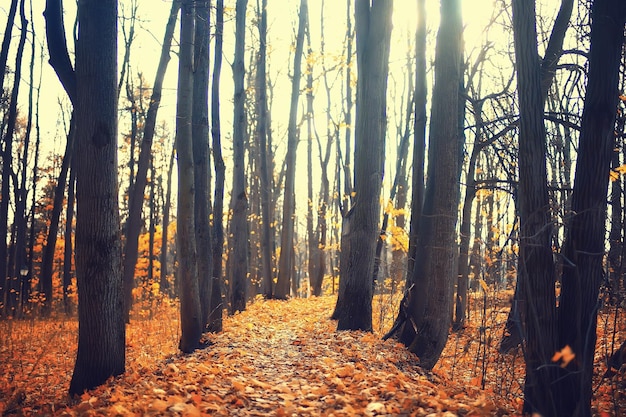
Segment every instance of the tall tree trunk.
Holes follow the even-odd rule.
[[[70,299],[70,295],[72,280],[72,263],[74,251],[73,238],[74,234],[73,223],[75,208],[75,195],[76,173],[76,169],[70,169],[68,185],[68,192],[66,214],[66,222],[64,234],[65,238],[63,275],[63,299],[64,311],[67,316],[72,316],[72,304]]]
[[[129,315],[132,304],[132,292],[138,253],[138,241],[142,223],[141,218],[146,186],[148,169],[152,151],[152,145],[154,137],[157,115],[161,100],[164,77],[170,60],[170,51],[180,5],[180,0],[173,0],[166,26],[161,53],[146,117],[143,135],[140,147],[137,172],[129,199],[129,208],[126,231],[126,244],[124,250],[124,261],[123,270],[124,282],[125,312],[126,320],[129,321]]]
[[[147,282],[150,287],[155,283],[154,277],[155,241],[155,232],[156,220],[158,215],[156,201],[155,187],[156,185],[155,176],[154,158],[151,158],[150,163],[150,176],[149,199],[149,227],[148,234],[149,232],[148,253],[148,267]],[[153,293],[151,290],[149,293],[150,300],[153,300]],[[152,309],[150,313],[152,315]]]
[[[28,253],[28,226],[29,216],[27,208],[27,202],[29,190],[27,186],[29,153],[31,152],[31,142],[33,111],[34,71],[35,58],[34,60],[35,42],[33,41],[35,34],[34,26],[30,29],[31,35],[31,50],[28,80],[28,106],[25,131],[24,132],[22,147],[23,151],[22,156],[22,161],[21,178],[16,183],[16,203],[15,220],[17,224],[17,236],[15,248],[17,261],[15,265],[19,265],[21,274],[21,303],[22,307],[21,312],[24,312],[29,309],[32,282],[32,250]],[[28,22],[25,12],[25,0],[21,5],[20,10],[21,30],[26,38],[28,31]],[[30,18],[32,22],[32,6]]]
[[[564,38],[567,30],[573,7],[573,0],[561,0],[561,5],[550,36],[544,57],[541,63],[540,75],[542,106],[542,110],[555,74],[557,65],[561,55]],[[523,297],[520,292],[521,286],[517,284],[513,299],[513,304],[506,322],[504,336],[501,342],[500,350],[504,352],[511,348],[519,345],[523,338],[521,331],[521,312],[518,310],[523,303]],[[569,178],[569,165],[565,164],[564,170],[568,173],[565,177]],[[521,278],[525,277],[522,273]],[[536,40],[531,41],[536,43]]]
[[[167,275],[168,269],[168,228],[169,224],[172,187],[172,177],[175,154],[175,146],[174,146],[170,155],[166,183],[166,195],[164,200],[164,204],[162,225],[162,235],[160,261],[161,266],[159,283],[160,291],[170,296],[176,291],[172,291]]]
[[[464,326],[467,307],[467,293],[468,287],[470,243],[471,233],[471,219],[472,207],[476,193],[476,167],[479,155],[486,144],[481,142],[483,121],[482,118],[482,100],[475,100],[473,103],[473,110],[476,129],[474,144],[468,163],[465,184],[466,189],[461,214],[459,255],[457,281],[457,287],[455,301],[455,310],[453,326],[454,330],[459,330]]]
[[[412,281],[420,219],[422,211],[424,196],[426,127],[427,121],[426,105],[427,99],[426,70],[426,15],[425,0],[417,0],[417,12],[416,48],[415,99],[414,132],[413,157],[413,167],[411,188],[412,196],[409,239],[409,245],[407,257],[407,288]]]
[[[351,8],[352,0],[346,0],[346,78],[345,82],[346,90],[344,117],[345,123],[345,160],[343,165],[344,175],[344,196],[341,200],[347,202],[352,200],[352,192],[354,187],[352,175],[352,133],[353,129],[352,118],[352,112],[354,106],[352,84],[353,86],[352,73],[353,51],[354,33],[352,25],[352,12]],[[342,204],[343,208],[342,216],[346,214],[349,209]]]
[[[623,227],[622,190],[623,182],[620,176],[612,179],[610,187],[611,191],[610,196],[611,214],[609,238],[609,250],[607,258],[608,264],[608,271],[609,291],[611,302],[619,302],[620,286],[622,271],[623,232]],[[613,151],[611,168],[614,170],[621,165],[620,156],[621,153],[619,148]],[[624,127],[619,125],[616,132],[624,132]]]
[[[211,127],[215,176],[215,183],[213,210],[213,243],[212,266],[211,299],[207,331],[214,332],[222,332],[222,319],[223,307],[222,295],[224,230],[223,226],[224,200],[225,165],[222,154],[220,112],[220,78],[222,61],[224,14],[224,0],[217,0],[216,7],[216,23],[214,61],[212,80],[211,113]]]
[[[50,311],[52,300],[53,286],[52,281],[54,257],[56,246],[60,216],[63,209],[63,201],[65,194],[67,176],[72,158],[72,154],[75,152],[76,128],[75,112],[73,112],[67,137],[66,147],[61,166],[60,172],[54,192],[54,197],[50,223],[47,235],[47,238],[42,257],[41,276],[41,284],[43,292],[45,298],[43,314],[47,315]]]
[[[270,168],[272,165],[269,159],[268,144],[269,131],[267,99],[266,59],[267,49],[267,0],[261,0],[261,4],[257,1],[259,41],[259,46],[256,73],[256,115],[257,119],[255,136],[258,140],[260,164],[261,194],[261,235],[262,291],[265,298],[272,298],[274,293],[273,286],[273,240],[272,235],[273,231],[272,222],[273,217],[270,204],[271,184]]]
[[[568,225],[563,251],[565,259],[563,269],[561,295],[558,312],[559,326],[559,349],[568,345],[577,357],[566,366],[567,373],[559,381],[559,389],[556,396],[560,401],[556,415],[591,416],[592,383],[596,335],[597,314],[600,304],[598,297],[604,274],[603,266],[605,251],[605,226],[607,210],[607,190],[611,160],[615,142],[615,124],[620,66],[623,58],[624,32],[626,21],[626,3],[619,0],[595,0],[592,6],[591,41],[587,88],[584,105],[574,186],[571,201],[572,216]],[[549,411],[537,410],[548,415]]]
[[[24,261],[25,254],[23,250],[25,246],[25,224],[24,214],[25,208],[20,206],[26,201],[19,196],[16,200],[16,216],[21,218],[15,219],[15,223],[18,227],[18,234],[19,240],[16,246],[21,246],[22,250],[18,250],[13,257],[15,263],[7,265],[7,240],[8,228],[7,224],[9,209],[10,180],[13,172],[12,164],[14,135],[16,130],[17,116],[17,103],[21,81],[22,61],[26,39],[28,22],[25,17],[24,6],[25,0],[20,0],[20,17],[22,29],[16,53],[14,82],[11,93],[4,139],[4,149],[2,161],[2,186],[0,206],[0,246],[0,274],[9,280],[7,287],[7,307],[13,315],[21,315],[20,306],[20,299],[22,292],[22,278],[20,274]],[[17,197],[19,193],[19,184],[15,180],[14,185]]]
[[[513,22],[518,92],[520,104],[519,139],[519,186],[518,193],[520,228],[520,252],[518,274],[522,318],[524,322],[526,371],[524,413],[538,412],[546,416],[555,415],[555,406],[558,400],[551,389],[555,376],[554,367],[549,366],[552,356],[556,350],[556,302],[554,289],[555,273],[552,257],[552,227],[549,209],[549,199],[547,187],[546,146],[543,113],[544,101],[541,90],[540,64],[537,49],[534,1],[513,0]]]
[[[408,90],[411,92],[407,95],[406,110],[404,119],[406,122],[403,129],[400,125],[397,129],[400,140],[397,146],[396,156],[398,155],[396,163],[393,182],[389,194],[389,203],[392,204],[397,198],[399,191],[401,198],[404,191],[404,201],[406,201],[406,194],[404,190],[401,190],[402,184],[406,184],[406,162],[408,153],[410,133],[410,120],[414,102],[413,95],[414,93],[412,68],[410,62],[410,55],[407,58],[408,78],[409,82]],[[373,278],[373,285],[376,285],[383,255],[383,250],[389,225],[389,219],[392,215],[391,211],[385,208],[380,233],[377,240]]]
[[[35,105],[35,123],[36,137],[34,157],[34,162],[32,170],[31,197],[30,227],[29,246],[29,270],[33,272],[34,262],[35,244],[37,236],[39,232],[37,225],[36,214],[35,208],[37,204],[37,200],[39,195],[37,185],[39,178],[39,163],[41,143],[41,133],[39,121],[40,119],[40,103],[42,79],[42,73],[40,70],[39,78],[37,84],[37,93]],[[43,46],[41,46],[39,66],[43,65]],[[35,58],[33,48],[33,53],[31,57],[33,64],[31,64],[31,72],[33,71]],[[4,299],[1,288],[0,290],[0,304]],[[35,35],[33,30],[32,37],[32,43],[35,44]],[[31,2],[31,20],[33,20],[32,1]],[[0,277],[0,287],[2,284],[2,280]],[[0,306],[0,316],[2,313],[2,309]]]
[[[305,31],[308,18],[308,7],[307,0],[301,0],[300,4],[298,29],[294,59],[294,67],[292,81],[291,99],[288,126],[288,139],[286,161],[285,185],[283,199],[283,216],[281,236],[281,248],[279,262],[278,278],[275,291],[275,298],[285,299],[289,296],[291,275],[293,270],[294,248],[295,196],[295,182],[296,154],[298,142],[297,119],[299,95],[300,95],[301,69]]]
[[[77,154],[82,157],[76,159],[77,181],[76,264],[79,304],[79,334],[77,357],[69,390],[71,394],[79,394],[105,382],[109,377],[123,373],[125,365],[125,327],[123,313],[121,262],[120,223],[118,202],[117,157],[117,0],[85,0],[78,5],[79,34],[76,52],[76,69],[77,101],[76,112]]]
[[[322,69],[324,85],[326,92],[326,148],[324,152],[320,138],[315,128],[314,130],[318,149],[321,172],[321,179],[317,217],[318,221],[316,232],[316,238],[317,248],[312,248],[314,253],[315,258],[309,260],[315,265],[311,273],[311,291],[314,296],[320,296],[322,292],[323,279],[326,273],[327,239],[327,233],[328,225],[326,217],[329,204],[330,204],[330,182],[328,176],[328,167],[330,160],[334,137],[339,135],[339,130],[336,126],[333,133],[331,126],[335,125],[331,115],[331,111],[332,93],[327,70],[325,58],[325,42],[324,7],[325,1],[322,1],[320,11],[320,34],[321,40],[320,49],[320,53],[322,61]],[[311,85],[311,92],[312,94],[312,73],[309,82]],[[338,147],[340,146],[338,136],[336,142]]]
[[[3,37],[2,43],[0,49],[0,95],[4,90],[4,83],[7,66],[8,54],[10,46],[12,35],[12,31],[14,24],[16,12],[17,12],[18,0],[11,0],[11,2],[7,16],[7,20]]]
[[[391,287],[391,293],[395,294],[403,281],[404,283],[407,259],[406,255],[408,248],[404,240],[404,235],[406,224],[405,210],[407,206],[408,198],[408,179],[406,169],[406,160],[403,168],[403,172],[399,178],[398,189],[396,196],[395,205],[396,209],[400,210],[395,218],[395,231],[393,235],[392,246],[392,262],[390,267]]]
[[[178,188],[177,247],[179,259],[179,264],[177,272],[180,290],[181,336],[179,348],[182,352],[189,353],[200,347],[200,341],[203,327],[199,294],[199,288],[197,262],[197,248],[195,232],[195,199],[194,160],[192,138],[193,73],[195,5],[193,0],[182,0],[181,7],[179,70],[176,116],[176,143],[178,174]]]
[[[380,210],[380,199],[384,162],[384,142],[386,127],[386,96],[391,30],[391,17],[393,5],[392,0],[377,0],[370,7],[369,2],[355,1],[358,80],[357,89],[356,141],[355,150],[355,194],[354,203],[345,218],[342,240],[342,252],[347,249],[342,255],[340,290],[336,308],[339,330],[372,330],[372,280],[377,237],[379,232]]]
[[[405,310],[401,309],[393,329],[399,330],[399,340],[420,358],[420,365],[430,370],[436,364],[446,343],[449,332],[454,283],[457,273],[458,250],[456,240],[456,225],[458,214],[459,190],[459,153],[463,145],[458,126],[458,106],[462,59],[462,26],[459,0],[441,0],[441,21],[437,37],[435,64],[435,84],[433,90],[429,146],[428,178],[425,191],[423,209],[419,224],[420,235],[417,241],[411,288],[408,294],[408,304]],[[453,113],[448,109],[457,109]]]
[[[472,207],[476,192],[476,183],[475,178],[476,164],[476,160],[479,153],[476,141],[468,165],[468,171],[466,177],[466,191],[463,203],[461,215],[459,255],[456,293],[455,302],[455,310],[453,328],[455,330],[459,330],[463,328],[465,322],[467,306],[467,294],[468,286],[470,245],[471,231],[471,219]]]
[[[76,75],[71,63],[67,47],[63,17],[62,0],[46,0],[46,7],[44,14],[46,25],[46,36],[50,59],[49,61],[73,104],[76,104]],[[53,262],[60,217],[71,156],[74,151],[74,146],[76,131],[74,113],[73,113],[67,138],[67,142],[60,173],[55,190],[52,214],[45,247],[42,259],[41,275],[40,280],[45,299],[44,304],[44,314],[49,313],[52,299],[52,276]]]
[[[312,294],[319,297],[320,290],[316,294],[317,286],[318,270],[320,266],[318,262],[320,247],[318,234],[314,227],[314,203],[313,180],[313,162],[312,158],[313,146],[313,134],[314,112],[313,107],[314,103],[313,88],[313,71],[312,52],[310,32],[310,20],[307,15],[307,25],[306,36],[307,40],[306,99],[307,152],[307,214],[306,219],[308,250],[308,270],[309,286]],[[321,10],[321,18],[323,22],[324,1],[322,1]],[[323,57],[323,48],[320,48],[320,52]],[[323,42],[323,33],[321,36],[321,42]],[[319,286],[321,291],[321,281]],[[317,222],[320,223],[319,217]]]
[[[230,206],[232,216],[230,225],[231,247],[229,255],[229,262],[231,266],[230,282],[232,286],[231,297],[231,311],[244,311],[246,304],[246,278],[248,271],[248,223],[247,218],[248,202],[245,185],[245,151],[244,146],[246,133],[245,126],[245,99],[244,80],[245,70],[244,65],[245,31],[247,0],[237,0],[236,9],[235,56],[233,66],[233,74],[235,87],[234,96],[233,145],[234,156],[233,161],[233,187]]]
[[[198,258],[198,277],[203,331],[208,323],[210,310],[212,278],[212,246],[210,216],[210,171],[208,103],[209,83],[210,1],[206,0],[195,1],[196,12],[193,95],[192,133],[194,164],[195,196],[195,228]]]
[[[27,231],[29,220],[31,216],[26,210],[28,193],[36,194],[37,186],[29,190],[26,185],[28,180],[27,174],[28,170],[28,156],[30,152],[34,110],[35,68],[35,29],[33,25],[30,31],[31,37],[31,48],[28,81],[28,114],[26,122],[26,130],[24,134],[24,153],[22,157],[23,163],[22,179],[20,187],[23,193],[24,207],[24,212],[22,213],[24,228],[24,259],[23,268],[27,271],[27,275],[24,280],[25,290],[21,295],[25,303],[29,303],[31,292],[33,272],[33,264],[34,230]],[[37,159],[39,156],[39,132],[37,132],[35,147],[33,174],[33,183],[36,178],[37,164]],[[33,21],[33,2],[30,0],[30,20]],[[33,201],[30,212],[34,214],[35,208],[35,200],[33,196]],[[23,30],[26,31],[27,24],[24,24]],[[40,75],[39,86],[41,86],[41,77]]]

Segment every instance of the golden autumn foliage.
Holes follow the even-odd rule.
[[[293,299],[287,302],[259,299],[245,311],[225,319],[224,332],[210,336],[212,345],[189,356],[178,353],[179,324],[176,304],[161,303],[153,319],[133,320],[128,327],[126,373],[77,398],[69,399],[66,394],[75,355],[77,325],[75,320],[11,321],[0,322],[2,334],[0,349],[0,413],[6,412],[9,406],[16,415],[86,416],[90,415],[253,416],[329,416],[360,415],[465,416],[516,415],[521,408],[521,379],[523,375],[522,355],[499,356],[492,351],[497,342],[495,325],[501,318],[498,303],[487,311],[487,317],[475,317],[463,331],[452,335],[440,362],[431,374],[419,369],[419,359],[394,340],[382,341],[379,333],[335,331],[336,325],[329,317],[335,302],[333,295],[310,299]],[[610,416],[613,397],[624,404],[624,393],[616,390],[621,374],[613,380],[601,382],[594,405],[595,415]],[[374,311],[389,303],[387,296],[376,296]],[[482,296],[471,302],[479,303]]]

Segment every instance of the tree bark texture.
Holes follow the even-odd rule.
[[[571,198],[572,217],[569,221],[563,250],[564,262],[561,283],[561,295],[558,313],[559,335],[558,349],[569,345],[576,357],[566,368],[566,374],[559,382],[559,409],[556,415],[591,416],[592,381],[596,336],[597,313],[600,306],[599,291],[604,277],[605,229],[607,210],[607,192],[610,166],[615,142],[615,123],[618,98],[618,84],[624,44],[624,32],[626,21],[626,3],[619,0],[595,0],[592,6],[591,42],[587,83],[573,192]]]
[[[193,154],[194,158],[195,202],[195,230],[198,256],[197,261],[203,331],[207,326],[210,309],[212,281],[212,243],[210,219],[211,206],[210,201],[210,164],[209,141],[209,54],[210,32],[210,0],[195,1],[196,13],[193,94],[192,125]]]
[[[76,159],[76,182],[77,215],[76,224],[76,265],[79,305],[79,331],[77,356],[69,390],[71,394],[79,394],[105,382],[109,377],[123,373],[125,368],[125,328],[123,312],[121,261],[120,224],[118,201],[117,139],[117,2],[113,0],[85,0],[80,3],[78,9],[79,30],[76,53],[76,114],[77,154],[82,157]]]
[[[262,292],[265,298],[272,298],[274,293],[273,284],[273,277],[274,251],[272,243],[274,240],[272,234],[274,229],[271,224],[273,220],[273,214],[271,203],[271,174],[272,166],[269,155],[269,121],[267,101],[267,81],[266,66],[267,44],[267,0],[262,0],[258,12],[259,46],[256,73],[256,98],[255,102],[257,119],[255,135],[258,142],[260,163],[261,201],[261,236]],[[259,8],[259,0],[257,0],[257,8]]]
[[[55,72],[73,104],[76,102],[76,75],[70,59],[67,47],[63,17],[63,13],[62,0],[46,0],[46,7],[44,13],[46,24],[46,37],[50,59],[49,60],[50,65],[54,68]]]
[[[180,292],[181,332],[180,350],[186,353],[192,352],[200,346],[200,340],[202,332],[202,322],[199,292],[197,261],[197,251],[195,231],[195,200],[194,161],[192,136],[193,74],[195,9],[193,0],[182,0],[181,7],[179,69],[176,116],[176,146],[178,162],[178,193],[177,244],[179,260],[178,269]]]
[[[554,397],[553,382],[557,371],[550,364],[552,355],[556,352],[556,324],[555,273],[552,256],[552,228],[547,185],[546,150],[546,140],[543,116],[544,100],[542,95],[540,63],[537,49],[534,1],[513,0],[513,23],[520,116],[519,125],[519,186],[517,191],[519,208],[520,230],[520,250],[518,274],[522,320],[524,325],[526,372],[524,413],[538,412],[546,416],[555,415],[555,405],[558,399]]]
[[[237,0],[236,9],[235,54],[233,65],[233,74],[235,87],[234,94],[233,149],[234,154],[233,163],[233,186],[230,209],[232,213],[230,228],[231,246],[229,258],[230,265],[231,311],[244,311],[246,306],[246,281],[248,270],[248,225],[247,221],[248,203],[245,186],[245,137],[246,133],[245,122],[245,99],[244,80],[245,70],[244,65],[245,31],[247,0]]]
[[[561,56],[563,43],[565,35],[571,15],[573,7],[573,0],[562,0],[561,5],[550,36],[544,57],[541,61],[541,73],[540,75],[542,103],[545,103],[548,93],[556,72],[557,65]],[[513,306],[506,321],[504,336],[501,342],[500,349],[503,353],[521,344],[523,337],[521,333],[521,314],[518,310],[523,303],[523,298],[520,291],[523,288],[517,283],[514,295]],[[569,166],[565,164],[566,179],[570,177],[568,172]]]
[[[216,23],[214,61],[212,80],[211,105],[211,127],[215,176],[215,184],[213,210],[213,225],[212,229],[213,243],[212,266],[211,299],[207,330],[211,332],[220,332],[222,328],[223,301],[222,296],[223,266],[222,268],[223,256],[224,234],[223,219],[224,203],[225,163],[222,155],[220,109],[220,80],[222,61],[224,14],[224,0],[217,0],[216,7]]]
[[[342,250],[347,249],[347,253],[342,253],[341,274],[343,288],[337,301],[338,323],[338,330],[372,330],[372,298],[373,294],[372,281],[375,253],[380,221],[380,199],[382,183],[384,158],[384,142],[386,127],[386,96],[391,30],[391,19],[393,4],[392,0],[377,0],[372,3],[356,0],[355,9],[358,78],[356,107],[355,166],[354,202],[344,221],[349,229],[342,231]]]
[[[427,96],[426,73],[426,17],[425,0],[417,0],[418,12],[416,38],[416,57],[415,90],[414,97],[415,105],[414,128],[413,163],[412,181],[411,185],[412,195],[409,240],[409,246],[407,256],[407,284],[412,281],[418,232],[424,197],[425,159],[427,114],[426,110]]]
[[[459,153],[463,145],[458,129],[459,89],[461,73],[462,27],[459,0],[442,0],[441,5],[441,21],[437,37],[435,64],[435,83],[433,89],[429,144],[429,160],[427,180],[416,248],[412,279],[414,291],[410,294],[408,310],[411,319],[405,322],[400,334],[400,340],[420,358],[420,365],[431,370],[438,360],[445,345],[449,331],[453,297],[453,289],[457,274],[458,252],[456,230],[459,199]]]

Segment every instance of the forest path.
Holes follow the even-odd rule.
[[[49,405],[33,403],[42,399],[30,393],[18,414],[28,415],[51,411],[55,415],[109,415],[256,416],[407,415],[428,416],[501,415],[507,413],[488,398],[489,394],[474,387],[463,386],[420,370],[416,358],[401,345],[393,341],[382,342],[377,334],[361,332],[336,332],[336,322],[329,320],[335,301],[334,296],[310,299],[293,299],[289,301],[261,300],[250,305],[246,311],[224,319],[224,332],[211,336],[212,346],[189,355],[170,354],[155,361],[143,360],[133,352],[159,343],[159,334],[129,335],[130,351],[125,374],[88,393],[72,404],[57,400],[53,410]],[[59,384],[57,392],[68,389],[64,384]]]

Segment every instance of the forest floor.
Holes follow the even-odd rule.
[[[0,322],[0,415],[57,415],[61,416],[130,415],[235,416],[375,415],[458,416],[516,415],[521,409],[521,385],[523,381],[523,363],[519,354],[501,355],[493,352],[497,342],[494,322],[503,320],[496,302],[462,332],[452,334],[440,362],[432,373],[419,369],[417,358],[394,340],[382,341],[380,332],[336,332],[336,323],[328,319],[334,307],[335,297],[327,296],[313,299],[293,299],[287,302],[257,300],[244,312],[224,319],[224,332],[210,336],[211,347],[188,355],[180,354],[176,348],[179,336],[176,306],[162,306],[154,317],[135,318],[128,327],[126,373],[73,400],[66,396],[75,356],[77,324],[75,320],[63,319]],[[598,380],[593,414],[600,416],[626,416],[618,407],[626,405],[622,374],[610,379]],[[379,296],[374,305],[375,328],[388,328],[393,317],[392,302]]]

